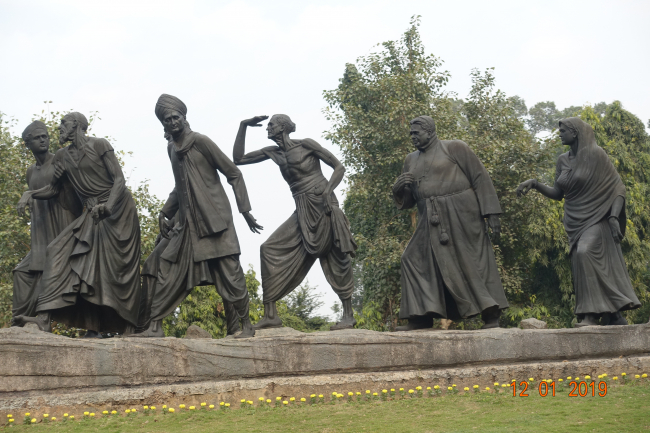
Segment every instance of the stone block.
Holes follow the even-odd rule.
[[[184,338],[189,339],[212,339],[212,335],[209,332],[198,326],[193,324],[188,327],[186,334]]]
[[[528,318],[528,319],[521,320],[520,325],[522,329],[546,329],[547,327],[547,323],[543,321],[539,320],[535,318]]]

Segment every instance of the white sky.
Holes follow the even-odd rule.
[[[43,101],[52,99],[51,110],[100,111],[100,118],[92,132],[113,137],[115,148],[133,152],[126,169],[132,184],[148,178],[152,192],[165,200],[174,183],[161,126],[154,114],[155,101],[162,92],[180,97],[188,107],[188,118],[194,130],[209,136],[230,156],[239,121],[254,115],[285,113],[298,125],[294,138],[312,137],[338,155],[338,149],[321,137],[329,125],[320,111],[326,106],[321,92],[336,87],[347,63],[369,53],[378,42],[398,39],[408,27],[411,15],[422,15],[421,36],[427,51],[441,58],[453,76],[448,87],[464,98],[470,89],[470,69],[496,67],[497,87],[509,94],[522,96],[529,107],[538,101],[554,100],[559,108],[617,99],[646,123],[650,117],[650,25],[650,1],[530,1],[351,1],[146,1],[132,0],[90,1],[56,1],[0,0],[0,111],[19,120],[17,134],[44,108]],[[255,217],[265,228],[261,236],[250,233],[242,216],[234,215],[242,250],[242,266],[253,264],[259,276],[259,246],[295,209],[289,189],[272,161],[257,165],[242,167]],[[330,289],[317,262],[307,278],[319,287],[327,304],[320,313],[330,314],[329,307],[337,298]],[[249,130],[247,151],[269,145],[263,128]],[[234,207],[232,191],[226,183],[226,189]],[[337,192],[342,203],[341,188]]]

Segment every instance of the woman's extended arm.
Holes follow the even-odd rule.
[[[550,187],[544,184],[540,183],[535,179],[530,179],[520,184],[516,191],[518,197],[527,194],[531,189],[535,189],[543,195],[551,199],[561,201],[564,197],[564,192],[557,185]]]
[[[237,165],[243,165],[252,164],[264,161],[270,158],[265,153],[260,150],[255,151],[245,154],[245,144],[246,130],[248,126],[262,126],[258,123],[269,117],[267,116],[257,116],[250,119],[244,120],[241,122],[235,142],[233,150],[233,162]]]

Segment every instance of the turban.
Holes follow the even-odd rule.
[[[62,118],[71,118],[76,121],[81,131],[87,131],[88,127],[88,121],[86,117],[82,114],[78,112],[72,112],[67,114]]]
[[[434,134],[436,130],[435,123],[435,121],[431,117],[424,115],[423,116],[419,116],[414,119],[409,123],[414,124],[420,124],[424,130],[431,134]]]
[[[41,121],[35,121],[26,127],[22,134],[22,139],[26,142],[30,137],[33,132],[37,130],[42,130],[46,132],[47,134],[47,126]]]
[[[174,110],[180,112],[184,117],[187,112],[187,107],[181,100],[174,96],[166,94],[162,94],[159,98],[156,104],[155,109],[155,113],[158,119],[162,122],[164,118],[166,112],[170,110]]]

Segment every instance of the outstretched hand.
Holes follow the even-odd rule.
[[[492,231],[493,243],[498,244],[499,243],[501,231],[501,227],[499,215],[495,214],[489,214],[488,217],[488,225]]]
[[[537,184],[537,180],[535,179],[531,179],[521,183],[518,187],[516,191],[517,197],[519,197],[527,194],[531,189],[536,188]]]
[[[262,116],[256,116],[252,118],[241,121],[244,125],[254,127],[259,127],[263,126],[259,123],[261,122],[267,119],[268,119],[269,116],[265,115],[260,115]]]
[[[260,233],[260,230],[263,230],[263,227],[261,225],[257,224],[256,219],[249,213],[251,212],[245,212],[241,215],[243,215],[251,231],[255,233]]]

